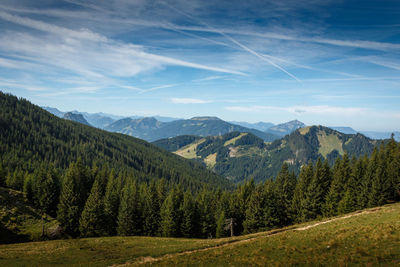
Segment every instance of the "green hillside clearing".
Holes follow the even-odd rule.
[[[234,145],[236,141],[244,136],[248,135],[246,134],[248,133],[240,133],[240,135],[238,135],[238,136],[226,141],[224,144],[224,146],[228,146],[228,145],[232,144]]]
[[[192,159],[199,158],[196,153],[197,147],[197,146],[205,141],[204,137],[203,139],[198,140],[194,143],[188,145],[182,148],[175,152],[174,153],[180,156],[188,159]]]
[[[339,139],[337,135],[333,134],[328,134],[328,135],[323,131],[319,131],[317,135],[319,143],[320,144],[318,152],[325,158],[326,158],[328,154],[335,150],[337,150],[341,156],[342,155],[345,154],[344,153],[342,145],[342,141]]]
[[[43,222],[42,224],[42,213],[30,204],[22,192],[0,187],[0,243],[10,243],[32,241],[36,241],[41,240]],[[54,219],[47,215],[45,215],[45,232],[51,232],[58,226],[58,222]]]

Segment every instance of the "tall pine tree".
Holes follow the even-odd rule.
[[[57,218],[63,228],[65,232],[73,236],[79,236],[79,220],[81,212],[80,203],[80,196],[77,183],[76,182],[76,177],[74,177],[75,171],[75,164],[72,163],[68,169],[64,178],[61,192],[60,197],[57,214]]]
[[[105,230],[106,228],[104,210],[103,198],[102,194],[101,181],[97,180],[96,179],[92,187],[91,192],[87,200],[84,208],[81,215],[80,220],[80,225],[79,229],[80,229],[81,236],[88,237],[104,236],[106,232]]]

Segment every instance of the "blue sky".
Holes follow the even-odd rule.
[[[259,0],[238,1],[134,0],[87,1],[81,0],[53,1],[45,0],[27,1],[3,0],[0,4],[0,90],[26,98],[36,104],[55,107],[64,110],[76,110],[90,112],[104,112],[121,115],[159,115],[186,118],[209,115],[231,120],[254,122],[261,121],[277,123],[298,119],[309,125],[350,126],[358,130],[376,130],[387,131],[400,130],[400,2],[383,0],[367,1],[293,0],[289,1]]]

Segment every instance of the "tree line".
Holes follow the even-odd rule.
[[[49,164],[43,164],[33,173],[5,172],[0,163],[0,181],[9,187],[24,191],[29,199],[44,212],[57,218],[66,233],[74,237],[122,235],[124,236],[135,235],[177,237],[196,237],[200,238],[229,236],[230,230],[226,227],[229,220],[233,223],[233,231],[235,235],[271,229],[318,218],[337,215],[400,200],[400,145],[392,138],[386,145],[382,144],[379,149],[375,149],[370,157],[350,158],[346,154],[337,158],[333,166],[326,161],[318,160],[302,167],[298,176],[289,171],[289,166],[285,162],[276,178],[257,184],[252,180],[238,186],[233,190],[226,190],[205,186],[195,191],[185,188],[180,184],[169,182],[165,179],[142,181],[130,173],[122,171],[117,172],[106,165],[89,167],[80,160],[73,162],[64,172]]]

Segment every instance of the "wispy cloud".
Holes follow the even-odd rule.
[[[203,21],[198,19],[187,13],[171,5],[170,5],[163,1],[160,2],[164,4],[164,5],[180,13],[190,19],[203,25],[226,38],[226,39],[230,41],[247,52],[268,63],[274,67],[282,71],[294,79],[298,81],[300,81],[298,78],[288,71],[268,58],[255,51],[249,47],[240,42],[227,34],[211,26]]]
[[[0,38],[2,42],[0,46],[3,50],[18,54],[23,54],[28,56],[42,64],[50,64],[73,71],[80,70],[81,74],[96,76],[109,74],[122,77],[127,77],[136,75],[140,73],[165,66],[171,65],[239,75],[245,74],[234,70],[190,62],[176,58],[153,54],[145,51],[144,47],[132,44],[128,44],[112,40],[104,36],[86,29],[73,30],[44,22],[9,14],[0,10],[0,18],[11,22],[20,25],[45,32],[57,37],[57,38],[47,36],[46,38],[19,33],[11,33],[4,35]]]
[[[200,99],[190,98],[170,98],[171,102],[175,104],[206,104],[212,102],[210,101]]]
[[[291,41],[309,43],[314,43],[321,44],[344,47],[348,47],[368,49],[377,50],[400,50],[400,44],[395,43],[383,42],[370,41],[360,40],[346,40],[336,39],[322,38],[318,36],[314,37],[302,36],[297,36],[286,34],[282,34],[271,32],[264,32],[237,30],[222,28],[219,29],[215,28],[207,28],[195,26],[176,26],[177,29],[188,31],[198,32],[221,33],[227,34],[248,36],[271,39],[279,40],[284,41]]]
[[[200,82],[209,81],[221,79],[225,78],[225,76],[209,76],[204,78],[192,80],[192,82]]]

